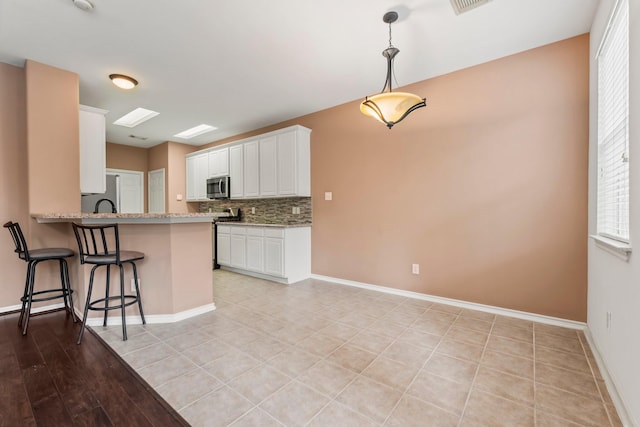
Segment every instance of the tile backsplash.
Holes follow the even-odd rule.
[[[200,203],[200,212],[222,212],[225,208],[241,209],[241,222],[265,224],[312,224],[312,206],[311,197],[291,197],[289,198],[274,198],[258,199],[236,200],[214,200]],[[293,208],[299,208],[299,214],[293,214]],[[252,208],[256,210],[252,215]]]

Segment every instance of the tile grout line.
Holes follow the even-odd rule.
[[[465,416],[468,404],[475,385],[475,382],[483,359],[488,346],[489,341],[495,325],[496,320],[497,316],[494,316],[490,330],[482,352],[471,383],[469,389],[462,412],[461,411],[460,417],[458,421],[458,427],[461,427],[462,422]]]
[[[389,419],[396,409],[402,400],[407,394],[407,390],[409,390],[426,365],[436,352],[438,348],[441,344],[443,340],[446,335],[451,329],[460,316],[463,310],[460,310],[455,317],[445,332],[441,335],[438,343],[431,351],[429,355],[422,364],[407,386],[404,389],[402,394],[388,415],[383,423],[383,425],[388,422]],[[414,325],[418,320],[419,316],[411,323],[410,327]],[[423,314],[433,309],[432,308],[433,304],[426,310]],[[440,408],[448,412],[448,409]],[[432,405],[435,406],[439,408],[439,406]]]

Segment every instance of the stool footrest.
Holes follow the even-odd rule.
[[[62,289],[51,289],[49,290],[45,290],[34,292],[32,294],[31,302],[36,302],[47,301],[60,298],[64,298],[71,295],[73,292],[73,290],[69,291]],[[49,297],[33,298],[33,296],[47,293],[55,293],[57,294]],[[29,298],[25,296],[20,298],[21,302],[27,302]]]
[[[138,298],[133,295],[125,295],[124,298],[127,302],[123,305],[121,304],[105,307],[96,307],[97,304],[105,303],[107,300],[112,301],[116,301],[120,302],[121,296],[111,296],[107,298],[102,298],[91,302],[88,307],[89,310],[102,311],[107,311],[116,309],[120,309],[134,304],[138,302]]]

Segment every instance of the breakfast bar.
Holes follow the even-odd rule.
[[[119,224],[121,245],[129,249],[145,253],[145,259],[138,263],[139,282],[146,319],[148,323],[158,323],[173,322],[207,312],[215,309],[212,288],[212,254],[211,237],[213,220],[228,215],[223,213],[145,214],[121,214],[115,213],[93,214],[82,213],[72,214],[31,214],[38,223],[69,223],[70,243],[77,247],[70,224],[74,222],[80,224],[98,224],[115,223]],[[91,266],[83,266],[76,260],[73,266],[71,283],[78,312],[84,309]],[[104,292],[104,271],[96,271],[94,293]],[[139,323],[140,319],[137,307],[132,306],[127,309],[127,323]],[[88,325],[101,324],[101,313],[93,313]],[[115,315],[108,319],[116,325],[121,319]],[[126,270],[126,283],[132,280],[130,271]]]

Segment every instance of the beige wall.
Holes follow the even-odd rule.
[[[80,211],[79,151],[79,109],[78,76],[73,73],[28,60],[25,66],[26,80],[27,158],[29,211],[33,213],[56,212],[65,213]]]
[[[8,221],[16,221],[24,225],[29,223],[28,206],[26,131],[26,117],[25,76],[24,69],[0,63],[0,223],[4,225]],[[0,307],[9,306],[18,304],[22,293],[25,278],[26,266],[24,262],[19,260],[16,254],[12,253],[14,247],[9,234],[4,228],[0,231]]]
[[[106,147],[106,168],[120,169],[144,172],[145,175],[148,170],[148,149],[143,148],[111,143],[107,142]]]
[[[586,321],[586,272],[588,131],[588,34],[577,37],[408,86],[406,90],[426,97],[428,106],[413,113],[391,130],[359,112],[359,100],[208,145],[210,146],[296,123],[312,129],[311,153],[313,213],[312,244],[312,273],[581,321]],[[420,275],[411,275],[411,264],[420,264]],[[324,191],[333,191],[333,201],[324,201]]]
[[[186,203],[186,166],[185,155],[203,148],[196,147],[174,142],[168,142],[168,158],[169,162],[168,173],[168,179],[167,196],[169,212],[179,213],[192,212],[198,212],[199,203]],[[176,200],[178,195],[182,195],[182,201]]]
[[[28,60],[24,69],[0,63],[0,219],[3,224],[10,220],[19,222],[30,248],[57,246],[74,247],[69,224],[41,225],[30,219],[30,213],[45,212],[78,212],[80,207],[78,130],[78,102],[77,75]],[[27,265],[12,252],[14,248],[8,232],[3,229],[0,246],[0,308],[19,305],[23,290]],[[35,287],[40,290],[59,286],[59,275],[56,263],[45,263],[38,266]],[[70,272],[73,284],[76,272],[72,268]]]

